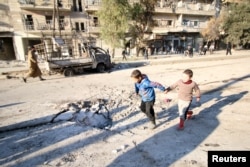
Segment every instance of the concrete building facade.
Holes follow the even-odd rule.
[[[216,4],[217,0],[158,0],[154,13],[154,20],[156,24],[149,36],[148,41],[148,45],[151,49],[151,54],[165,54],[169,52],[173,53],[182,52],[189,45],[198,51],[199,45],[205,43],[200,33],[202,29],[206,28],[208,22],[210,18],[216,15]],[[87,13],[91,22],[90,27],[90,33],[94,33],[98,36],[99,29],[98,28],[98,18],[96,15],[96,13],[99,9],[101,5],[101,0],[85,0],[85,10]],[[131,3],[139,2],[139,0],[129,0],[130,4]],[[104,45],[101,41],[97,40],[98,43]],[[135,54],[135,50],[132,49],[132,54]]]
[[[2,41],[1,49],[0,54],[0,59],[5,60],[13,59],[22,60],[26,60],[28,50],[28,46],[37,44],[41,43],[41,37],[46,36],[52,36],[53,34],[56,36],[62,35],[63,36],[78,36],[81,38],[87,37],[87,30],[88,16],[86,12],[84,11],[83,0],[1,0],[0,10],[1,14],[5,19],[0,22],[0,41]],[[81,47],[77,45],[79,48]]]
[[[0,0],[0,12],[1,18],[0,25],[0,59],[5,60],[11,59],[26,60],[27,50],[28,46],[40,43],[42,36],[50,35],[54,34],[68,36],[79,36],[100,47],[106,49],[109,47],[100,38],[99,21],[96,13],[100,7],[102,2],[101,0]],[[214,0],[159,0],[155,8],[154,17],[156,25],[152,30],[149,40],[149,45],[152,49],[152,54],[163,54],[169,50],[173,52],[181,48],[185,48],[188,44],[197,49],[199,44],[203,41],[200,34],[201,30],[206,27],[208,21],[216,12],[215,4]],[[80,49],[80,43],[78,43],[74,49]],[[139,0],[130,0],[130,3],[136,2]]]

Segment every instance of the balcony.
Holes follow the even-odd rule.
[[[177,14],[192,15],[209,16],[214,16],[215,14],[215,8],[212,4],[202,3],[185,3],[180,1],[176,4],[172,3],[158,4],[155,8],[155,13],[168,13]]]
[[[162,24],[158,24],[157,26],[153,28],[152,32],[158,34],[166,34],[170,32],[178,32],[194,33],[198,33],[202,30],[200,29],[206,28],[206,22],[192,21],[183,21],[181,24],[177,22],[174,23],[176,24],[166,25]]]
[[[101,5],[101,0],[85,0],[85,11],[88,12],[94,12],[98,11]]]
[[[198,27],[191,27],[185,26],[182,26],[178,27],[155,27],[152,32],[156,34],[167,34],[171,32],[180,32],[184,33],[182,32],[193,33],[198,33],[200,32],[200,28]]]
[[[41,33],[41,31],[44,32],[51,32],[53,29],[53,25],[54,25],[52,21],[26,21],[23,23],[24,29],[24,31],[28,32],[37,33]],[[60,20],[60,29],[62,32],[65,31],[71,31],[72,28],[71,27],[69,23],[69,20],[65,19],[64,20]],[[55,30],[58,31],[59,31],[59,27],[57,22],[55,25]]]
[[[54,0],[19,0],[20,8],[26,10],[33,10],[48,11],[48,10],[52,11],[54,8]],[[59,10],[62,11],[71,11],[72,5],[73,4],[63,1],[62,1],[58,0],[60,1],[55,5],[57,5]]]

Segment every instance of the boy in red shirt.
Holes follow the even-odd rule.
[[[193,96],[193,92],[194,90],[197,102],[201,101],[200,100],[200,96],[201,96],[200,90],[196,82],[192,81],[193,74],[192,70],[188,69],[186,69],[183,73],[182,79],[178,80],[177,82],[167,88],[165,92],[167,93],[169,91],[178,87],[178,106],[180,121],[178,128],[180,130],[184,128],[184,122],[187,118],[191,118],[192,114],[192,112],[189,112],[189,108],[191,104]]]

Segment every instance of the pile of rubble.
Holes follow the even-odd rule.
[[[112,125],[112,120],[110,116],[110,113],[107,107],[107,103],[108,101],[104,99],[96,99],[98,100],[90,101],[80,101],[80,102],[65,104],[67,105],[63,108],[61,110],[58,114],[55,115],[51,121],[51,123],[62,121],[73,121],[77,123],[82,125],[94,127],[102,129],[109,129]]]

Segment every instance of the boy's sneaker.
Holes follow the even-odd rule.
[[[152,130],[156,128],[156,124],[152,122],[150,122],[149,126],[150,130],[151,128]]]
[[[180,118],[180,121],[177,129],[179,130],[183,130],[184,128],[184,119]]]

